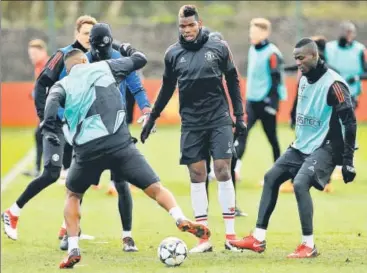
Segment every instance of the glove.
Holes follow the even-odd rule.
[[[352,182],[354,179],[356,175],[356,172],[352,162],[343,162],[342,171],[342,173],[343,179],[346,184]]]
[[[131,56],[134,53],[138,51],[132,47],[131,44],[127,43],[122,43],[120,47],[120,52],[122,56],[127,57]]]
[[[146,140],[149,136],[155,126],[155,119],[152,118],[150,114],[146,114],[148,115],[146,118],[145,125],[143,125],[143,128],[141,134],[141,142],[144,144]]]
[[[296,123],[294,119],[292,117],[289,122],[290,126],[291,129],[294,130],[296,125]]]
[[[352,77],[351,77],[347,79],[347,83],[350,84],[352,84],[359,80],[359,76],[357,75]]]
[[[145,125],[146,126],[147,123],[150,115],[150,113],[146,113],[144,114],[140,117],[139,118],[137,121],[137,123],[142,124],[143,129]],[[152,129],[151,128],[151,133],[155,133],[156,132],[156,128],[155,123]]]
[[[45,139],[51,143],[56,146],[60,146],[60,140],[56,134],[52,132],[48,131],[46,131],[44,130],[43,132]]]
[[[236,119],[235,128],[235,132],[234,134],[237,138],[237,136],[241,136],[246,135],[247,131],[247,126],[242,117],[237,117]]]

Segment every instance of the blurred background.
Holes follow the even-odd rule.
[[[114,38],[121,41],[127,41],[145,52],[149,57],[149,62],[143,71],[146,78],[161,77],[163,67],[162,62],[165,49],[177,39],[177,15],[179,7],[184,4],[191,3],[197,5],[204,24],[211,29],[222,32],[225,39],[229,42],[241,74],[245,75],[247,52],[249,46],[248,39],[248,29],[250,20],[255,17],[265,17],[271,20],[273,30],[271,39],[281,50],[285,58],[285,63],[293,64],[292,50],[296,41],[304,36],[323,35],[329,40],[337,39],[338,27],[341,20],[350,19],[356,24],[358,32],[357,39],[362,43],[367,44],[367,1],[188,1],[56,1],[1,1],[2,15],[1,19],[2,33],[1,64],[3,81],[28,81],[33,79],[33,69],[27,55],[27,43],[34,38],[44,39],[48,44],[50,55],[58,48],[66,46],[72,42],[75,21],[81,14],[88,14],[94,16],[98,21],[110,23]]]

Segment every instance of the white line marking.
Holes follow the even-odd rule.
[[[16,177],[33,161],[35,156],[35,149],[31,149],[19,162],[15,164],[13,168],[4,176],[6,177],[1,177],[1,192],[5,191],[5,190],[11,182],[13,182]]]

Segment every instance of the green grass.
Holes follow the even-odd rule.
[[[34,129],[32,128],[23,129],[9,128],[1,128],[1,178],[12,168],[12,166],[16,163],[31,149],[34,143]]]
[[[223,250],[224,229],[217,197],[216,183],[211,183],[210,194],[209,219],[215,251],[208,254],[190,255],[180,268],[165,268],[157,258],[156,248],[165,237],[175,236],[184,240],[190,249],[197,242],[192,236],[178,231],[169,215],[139,191],[133,191],[134,207],[133,233],[140,252],[129,254],[121,252],[121,226],[117,209],[117,198],[105,196],[109,174],[104,173],[101,191],[89,190],[83,203],[81,224],[84,233],[95,235],[96,241],[80,241],[83,257],[79,266],[73,269],[77,272],[100,273],[135,272],[256,272],[306,272],[367,272],[367,211],[366,207],[367,187],[367,151],[366,147],[367,125],[359,126],[358,135],[360,149],[356,154],[357,181],[346,186],[342,181],[334,181],[334,193],[328,194],[313,190],[315,212],[314,217],[315,239],[321,255],[316,259],[306,260],[288,260],[284,257],[292,251],[300,241],[300,227],[294,194],[281,194],[275,211],[271,220],[267,239],[268,245],[267,251],[260,255],[253,253],[230,253]],[[45,190],[24,208],[19,224],[19,239],[15,243],[2,234],[2,272],[26,273],[59,272],[58,263],[64,255],[58,248],[57,233],[62,220],[65,187],[56,183]],[[179,128],[159,128],[157,133],[151,137],[145,145],[138,144],[140,148],[159,175],[164,184],[174,193],[185,214],[191,217],[192,213],[189,191],[189,179],[186,167],[178,165],[179,151]],[[242,170],[243,181],[238,185],[238,204],[245,211],[249,213],[249,217],[236,219],[236,230],[239,236],[248,234],[255,224],[261,189],[258,184],[266,171],[272,164],[270,148],[260,127],[256,126],[251,132]],[[2,210],[11,205],[20,193],[30,181],[20,175],[2,194]],[[31,133],[17,135],[12,132],[13,136],[2,140],[2,148],[10,142],[15,148],[33,141]],[[293,132],[286,127],[280,127],[279,135],[283,152],[293,139]],[[15,162],[19,159],[12,148],[2,151],[2,163]],[[137,137],[139,128],[134,128],[133,132]]]

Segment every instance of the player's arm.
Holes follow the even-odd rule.
[[[363,69],[364,73],[358,75],[354,75],[354,76],[348,79],[347,80],[348,84],[352,84],[357,81],[362,80],[366,80],[367,78],[367,49],[365,49],[361,51],[360,58],[360,62],[361,66]]]
[[[38,117],[43,121],[44,115],[45,105],[46,103],[47,93],[50,88],[59,78],[59,76],[62,71],[64,67],[63,57],[63,53],[61,51],[57,51],[49,60],[40,74],[36,81],[34,89],[35,104],[37,112]]]
[[[336,82],[329,88],[328,99],[328,104],[332,106],[335,110],[344,127],[345,131],[344,138],[343,164],[343,166],[353,166],[353,161],[355,146],[356,135],[357,125],[356,119],[353,107],[350,93],[347,86],[340,82]]]
[[[150,115],[152,120],[156,120],[164,109],[171,98],[176,88],[177,80],[177,78],[174,72],[173,67],[173,66],[170,59],[169,58],[169,52],[165,54],[164,62],[165,66],[163,75],[162,80],[162,84],[157,98],[154,104],[151,115]]]
[[[233,108],[233,112],[237,119],[243,119],[244,112],[243,107],[243,103],[240,90],[239,78],[239,74],[233,60],[233,57],[228,45],[226,42],[222,41],[223,45],[224,44],[222,53],[223,55],[221,59],[221,65],[220,63],[221,70],[224,74],[228,91],[232,104]]]
[[[42,127],[44,131],[46,131],[56,133],[58,125],[56,124],[59,122],[58,117],[58,110],[60,106],[63,107],[65,106],[66,93],[61,84],[57,83],[56,82],[51,88],[47,97],[46,102],[44,114],[44,119],[42,123]]]
[[[278,91],[278,87],[281,81],[281,75],[280,66],[282,61],[280,57],[275,53],[274,53],[270,56],[269,60],[269,64],[271,79],[271,85],[268,97],[269,97],[271,101],[271,105],[275,104],[275,108],[277,108],[277,103],[279,99]]]
[[[141,111],[145,114],[146,112],[150,112],[150,110],[151,106],[147,96],[146,92],[136,71],[135,71],[128,75],[126,79],[126,84],[130,93],[133,95]]]
[[[147,61],[146,57],[143,53],[138,51],[130,46],[127,46],[125,49],[127,53],[128,57],[124,57],[117,59],[113,59],[105,61],[108,63],[108,64],[110,68],[113,75],[118,83],[119,83],[125,79],[130,73],[134,71],[142,68],[146,65]]]

